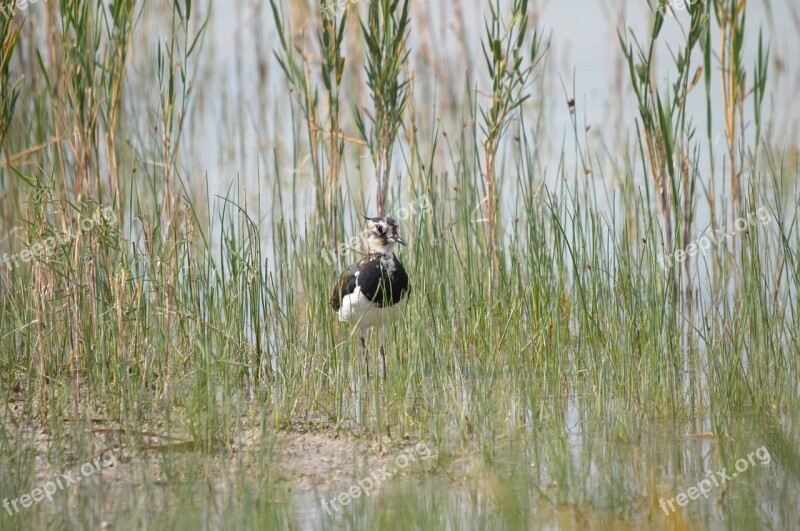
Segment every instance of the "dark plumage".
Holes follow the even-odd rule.
[[[385,257],[380,253],[371,253],[356,264],[349,266],[341,275],[330,301],[332,308],[338,312],[341,308],[344,297],[353,293],[357,287],[361,287],[361,293],[370,301],[376,304],[380,308],[397,304],[405,297],[411,294],[407,274],[399,260],[392,254],[391,259],[394,263],[394,273],[390,277],[388,268],[383,266],[381,262]]]

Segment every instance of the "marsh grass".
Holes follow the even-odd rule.
[[[51,28],[40,36],[29,22],[1,21],[0,122],[5,160],[1,166],[3,227],[22,227],[23,235],[0,244],[4,254],[17,253],[110,205],[118,217],[61,246],[49,257],[0,271],[0,496],[16,497],[40,484],[42,463],[62,472],[108,449],[118,453],[121,468],[15,517],[0,509],[2,529],[48,524],[59,527],[277,527],[296,526],[379,528],[395,523],[406,528],[645,527],[672,529],[715,526],[720,513],[725,527],[796,527],[797,442],[798,306],[800,271],[796,183],[786,189],[784,172],[797,175],[760,136],[737,133],[771,168],[762,176],[754,156],[726,162],[752,178],[741,185],[742,213],[766,204],[775,222],[752,227],[732,245],[715,246],[679,270],[663,271],[657,255],[693,240],[700,174],[692,157],[704,148],[685,109],[686,94],[696,85],[696,50],[702,51],[707,95],[711,62],[708,7],[691,7],[692,28],[676,61],[677,83],[657,88],[649,76],[652,44],[659,38],[658,17],[642,47],[630,32],[620,34],[640,112],[641,145],[659,201],[633,183],[634,166],[625,169],[624,211],[606,209],[574,179],[587,167],[559,165],[558,185],[544,187],[522,105],[541,51],[539,33],[528,34],[523,2],[515,2],[509,20],[498,2],[489,10],[487,54],[493,97],[487,109],[474,98],[465,114],[485,121],[461,127],[461,136],[423,135],[413,124],[430,111],[426,101],[413,101],[408,66],[409,2],[372,1],[361,24],[366,58],[353,60],[364,69],[374,115],[338,99],[352,83],[342,63],[349,46],[345,17],[320,22],[321,70],[313,66],[275,1],[270,5],[281,37],[276,54],[296,107],[289,154],[277,153],[255,193],[238,180],[226,196],[211,196],[208,183],[182,169],[181,146],[206,24],[188,0],[172,4],[168,38],[153,49],[150,84],[158,98],[140,100],[125,89],[128,57],[141,4],[70,0],[41,12]],[[414,286],[407,316],[387,333],[389,380],[367,381],[355,332],[336,322],[327,300],[342,260],[322,261],[320,243],[358,230],[369,200],[346,179],[353,129],[367,142],[382,205],[404,205],[425,194],[432,208],[407,220],[401,230],[412,245],[400,252]],[[371,499],[362,499],[340,518],[326,520],[315,497],[292,491],[293,474],[275,435],[295,433],[374,440],[383,454],[405,439],[426,441],[437,454],[430,468],[414,467]],[[728,485],[720,502],[698,502],[668,520],[659,512],[658,498],[692,485],[709,469],[728,465],[763,443],[774,453],[774,464]],[[722,111],[739,120],[747,96],[760,109],[768,77],[766,45],[759,47],[753,91],[740,89],[746,67],[739,52],[724,55],[722,70],[735,70]],[[520,200],[497,202],[497,246],[487,245],[480,213],[490,169],[506,176]],[[315,220],[304,219],[300,179],[285,172],[284,157],[296,163],[310,152]],[[742,11],[725,16],[722,3],[713,7],[733,40],[741,39]],[[715,223],[728,227],[716,210],[727,196],[711,188],[705,193]],[[438,149],[457,160],[452,174],[435,170]],[[584,162],[593,160],[574,117],[574,136]],[[128,139],[139,119],[154,128],[147,137]],[[320,125],[319,86],[327,99],[327,124]],[[258,207],[261,194],[275,197],[268,213]],[[519,25],[506,35],[503,20]],[[679,274],[686,290],[674,289]]]
[[[376,210],[379,215],[386,215],[394,147],[410,93],[410,84],[407,74],[409,19],[410,0],[381,0],[368,3],[368,17],[366,23],[362,23],[362,30],[366,51],[365,73],[372,101],[372,110],[356,110],[356,124],[361,136],[368,145],[373,161],[377,183]]]

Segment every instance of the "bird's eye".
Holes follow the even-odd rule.
[[[383,226],[379,225],[377,225],[376,228],[378,234],[381,235],[384,233],[384,229]]]

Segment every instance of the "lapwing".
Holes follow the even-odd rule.
[[[359,328],[361,344],[365,355],[367,379],[369,379],[369,359],[366,343],[366,331],[372,327],[382,327],[401,319],[411,290],[407,274],[394,252],[395,243],[406,245],[405,241],[398,235],[398,223],[391,217],[365,217],[367,222],[366,235],[368,254],[362,260],[346,269],[339,278],[330,301],[332,307],[337,313],[339,321],[349,323]],[[379,350],[382,367],[382,378],[386,380],[386,364],[384,347],[382,343]]]

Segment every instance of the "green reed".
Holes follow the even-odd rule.
[[[3,128],[2,227],[21,227],[21,236],[0,243],[3,253],[16,255],[111,206],[115,214],[41,259],[0,270],[0,498],[31,491],[42,461],[63,472],[107,449],[118,452],[125,471],[76,488],[17,517],[0,510],[0,528],[35,525],[63,527],[303,527],[308,522],[289,507],[297,501],[318,527],[585,527],[680,528],[712,526],[714,505],[698,503],[670,520],[661,515],[657,499],[699,480],[706,467],[725,467],[764,443],[775,453],[775,467],[758,469],[715,494],[727,525],[792,527],[791,486],[799,474],[796,427],[785,419],[797,410],[797,338],[800,236],[787,174],[798,171],[779,157],[761,125],[746,140],[752,159],[766,163],[772,188],[742,183],[742,214],[768,204],[772,220],[736,236],[736,254],[727,240],[682,268],[688,284],[702,259],[717,262],[716,276],[680,292],[659,261],[661,252],[686,248],[699,231],[694,214],[704,183],[696,158],[704,146],[687,111],[686,98],[704,80],[709,112],[718,108],[710,95],[710,7],[693,4],[689,32],[675,59],[671,86],[658,87],[651,72],[663,14],[641,42],[628,30],[620,35],[639,111],[641,142],[625,149],[623,211],[608,208],[576,183],[596,161],[577,116],[572,116],[578,162],[571,168],[562,152],[555,186],[544,186],[537,134],[523,112],[545,49],[537,31],[530,37],[525,1],[514,2],[507,22],[500,3],[489,4],[485,52],[488,105],[472,100],[459,127],[415,127],[437,104],[414,99],[408,68],[413,2],[370,2],[360,32],[346,33],[346,12],[334,20],[318,18],[317,42],[297,38],[288,13],[270,3],[279,34],[276,61],[291,90],[292,124],[287,154],[275,147],[254,191],[242,177],[223,196],[211,197],[207,181],[190,175],[182,159],[199,67],[206,59],[206,21],[188,0],[158,10],[166,39],[159,39],[139,76],[157,97],[141,98],[127,89],[141,4],[73,0],[41,12],[56,22],[43,47],[31,23],[2,25]],[[358,230],[368,194],[346,180],[349,147],[359,135],[368,144],[384,211],[389,215],[425,196],[428,205],[401,221],[409,247],[398,251],[413,281],[406,319],[386,331],[388,381],[367,381],[355,331],[336,321],[327,300],[341,264],[359,259],[358,251],[326,261],[324,251]],[[319,493],[299,494],[279,439],[300,434],[373,443],[390,456],[404,440],[425,440],[437,453],[428,464],[411,467],[373,497],[356,500],[338,520],[319,510]],[[751,78],[745,64],[734,64],[732,104],[737,118],[746,93],[759,110],[768,91],[768,44],[761,42]],[[360,44],[372,110],[354,108],[344,62],[358,70]],[[638,150],[656,187],[654,207],[649,189],[634,190]],[[737,6],[726,20],[737,60],[744,14]],[[489,192],[496,246],[486,246],[482,206]],[[356,455],[345,455],[355,477],[371,471]],[[310,152],[309,183],[284,168],[298,168]],[[776,523],[758,511],[762,503],[780,504]],[[501,201],[501,181],[519,196],[516,201]],[[315,204],[301,216],[306,183]],[[258,204],[261,194],[276,198],[266,213]],[[730,196],[712,190],[704,195],[713,204]],[[137,131],[139,114],[153,130]],[[321,89],[329,109],[319,111]],[[544,104],[558,98],[536,94]]]
[[[388,205],[388,194],[392,169],[393,151],[409,96],[409,82],[407,72],[409,17],[410,0],[379,0],[368,4],[368,17],[366,23],[362,22],[362,30],[366,53],[365,73],[372,100],[372,111],[357,110],[355,118],[358,130],[370,149],[374,165],[377,185],[376,208],[377,215],[385,215]]]

